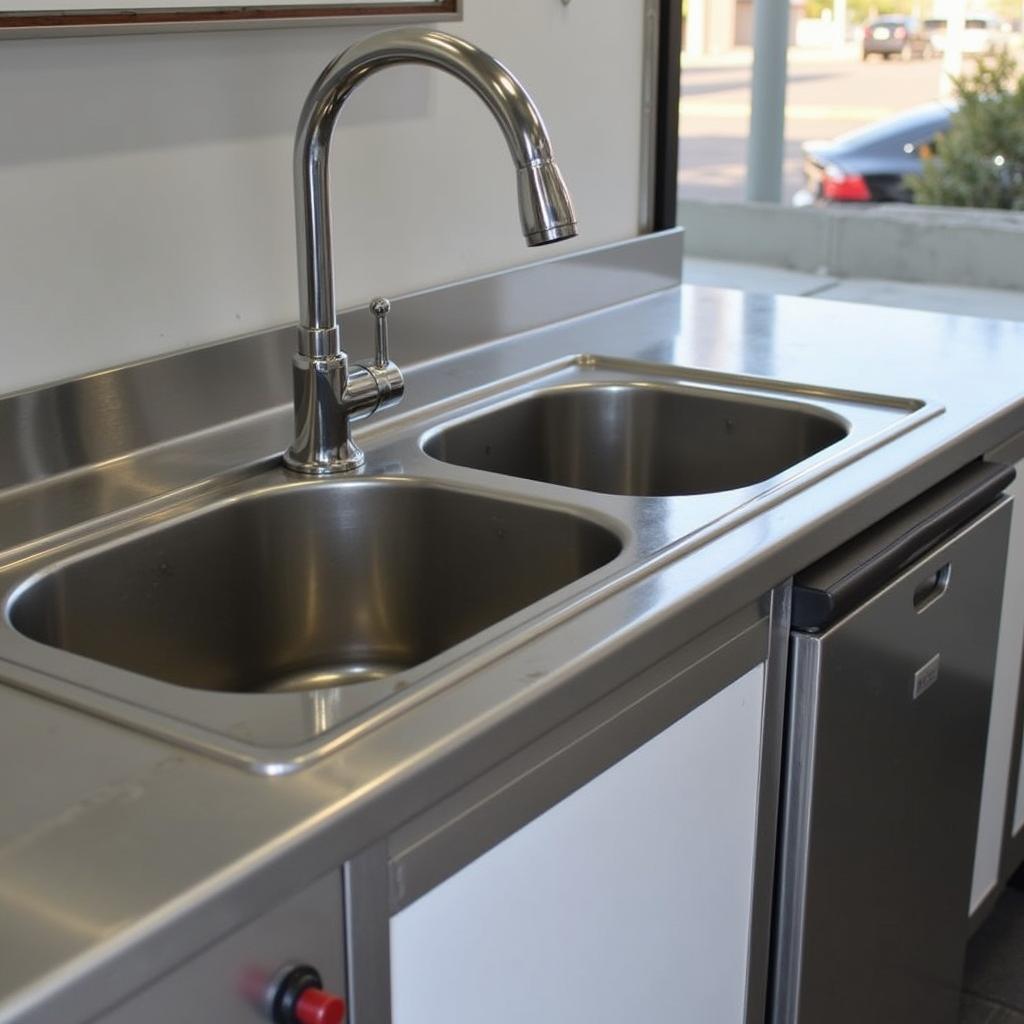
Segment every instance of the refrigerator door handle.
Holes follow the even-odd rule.
[[[914,589],[913,598],[913,605],[916,612],[921,614],[943,597],[949,587],[952,573],[952,563],[948,562],[936,571],[927,575]]]

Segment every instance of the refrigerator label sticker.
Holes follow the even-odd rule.
[[[913,686],[913,699],[917,699],[939,679],[940,655],[936,654],[920,668],[915,672]]]

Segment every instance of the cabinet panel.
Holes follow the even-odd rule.
[[[997,642],[1002,580],[991,568],[1004,562],[1011,510],[1005,498],[918,559],[855,608],[817,632],[793,633],[787,765],[778,894],[773,1020],[780,1024],[933,1024],[956,1021],[967,936],[967,911]],[[911,520],[935,507],[928,500],[906,509]]]
[[[1024,755],[1020,761],[1016,783],[1016,796],[1012,824],[1011,835],[1016,838],[1024,829]],[[1017,586],[1024,591],[1024,567],[1022,567],[1022,577],[1018,581]],[[1021,739],[1022,745],[1024,745],[1024,739]]]
[[[970,903],[970,913],[974,913],[1000,882],[1000,864],[1005,834],[1014,734],[1020,685],[1022,651],[1024,647],[1024,461],[1016,463],[1017,478],[1005,491],[1014,497],[992,700]],[[1024,817],[1024,809],[1020,805],[1021,790],[1018,786],[1018,816]],[[1013,831],[1020,828],[1019,820]]]
[[[325,987],[336,992],[344,991],[343,914],[340,872],[332,872],[269,912],[227,936],[99,1019],[93,1024],[182,1024],[189,1021],[222,1024],[268,1024],[262,1003],[267,983],[285,963],[309,963],[321,973]]]
[[[398,1024],[522,1024],[604,1024],[629,1019],[655,1024],[690,1020],[740,1024],[744,1020],[752,896],[765,671],[761,663],[657,736],[391,918],[393,1020]]]

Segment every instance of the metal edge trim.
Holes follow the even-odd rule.
[[[810,828],[811,780],[815,755],[820,647],[819,638],[803,635],[793,635],[789,650],[790,683],[785,703],[785,737],[782,761],[784,773],[779,810],[778,858],[775,887],[776,899],[773,911],[771,969],[768,1015],[771,1020],[782,1022],[797,1020],[803,941],[803,920],[807,879],[806,840]]]
[[[1022,756],[1024,756],[1024,661],[1022,661],[1018,684],[1013,741],[1009,771],[1004,820],[1003,841],[1000,859],[998,882],[971,916],[970,923],[972,933],[984,920],[1011,877],[1024,863],[1024,826],[1015,830],[1015,814],[1021,779],[1020,769]]]
[[[660,39],[660,0],[645,0],[643,16],[643,45],[640,122],[640,161],[638,225],[641,232],[651,232],[654,228],[656,217],[655,203],[656,187],[655,177],[658,164],[656,149],[658,140],[657,125],[658,110],[657,105]]]
[[[154,11],[162,20],[145,20],[145,16],[132,18],[140,13],[139,8],[125,8],[120,12],[126,20],[116,22],[96,21],[96,16],[109,14],[112,8],[99,8],[81,13],[80,20],[58,9],[30,14],[21,22],[12,23],[12,17],[0,20],[0,39],[83,37],[189,33],[197,31],[256,30],[293,28],[345,27],[367,25],[449,22],[462,20],[462,0],[457,0],[455,10],[388,12],[376,14],[353,14],[339,13],[288,16],[282,12],[280,4],[267,4],[254,8],[265,13],[236,18],[220,17],[221,7],[194,8],[194,17],[184,16],[191,12],[170,6]],[[180,18],[167,16],[181,13]]]
[[[995,448],[986,453],[984,457],[986,461],[1015,464],[1024,459],[1024,431],[1020,431],[1007,439]]]
[[[780,812],[791,609],[792,605],[792,581],[786,581],[771,592],[769,652],[765,675],[762,726],[761,762],[756,817],[756,844],[749,946],[746,1009],[746,1024],[763,1024],[769,997],[773,916]]]
[[[390,935],[388,904],[388,871],[386,842],[380,841],[350,859],[343,867],[343,883],[345,914],[345,965],[348,1007],[348,1024],[389,1024],[391,1016]]]

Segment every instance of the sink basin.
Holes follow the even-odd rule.
[[[650,383],[569,385],[536,393],[438,431],[427,439],[423,449],[434,458],[468,468],[608,494],[635,496],[695,495],[737,489],[765,481],[848,436],[849,426],[842,418],[797,402]]]
[[[366,689],[386,677],[417,665],[614,559],[623,545],[614,533],[587,519],[544,506],[531,506],[424,483],[381,480],[277,486],[247,494],[60,564],[28,580],[7,608],[14,629],[40,643],[174,686],[226,693],[276,693],[335,687]]]

